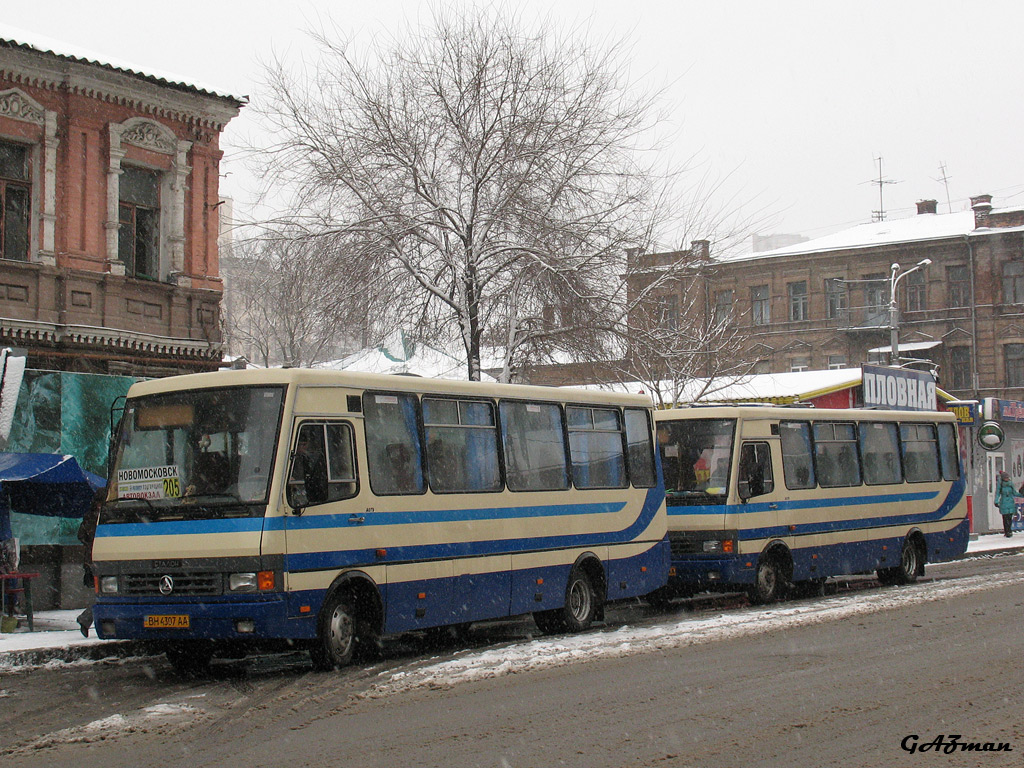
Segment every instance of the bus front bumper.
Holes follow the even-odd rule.
[[[250,595],[246,599],[162,602],[126,601],[100,597],[93,609],[96,632],[101,639],[163,640],[227,640],[238,641],[276,639],[313,639],[316,635],[316,612],[301,616],[289,615],[288,602],[283,594],[259,596]]]

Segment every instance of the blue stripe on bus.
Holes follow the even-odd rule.
[[[517,507],[507,507],[391,512],[354,512],[304,517],[288,517],[286,525],[282,517],[267,519],[267,530],[286,528],[291,529],[309,529],[349,527],[349,519],[355,514],[366,519],[359,527],[400,525],[489,520],[498,520],[598,514],[612,514],[620,511],[626,506],[626,502],[610,502]]]
[[[626,506],[626,502],[610,502],[517,507],[483,508],[459,510],[438,510],[366,513],[359,511],[327,515],[281,517],[212,519],[160,522],[157,527],[152,523],[106,525],[98,527],[97,536],[199,535],[292,529],[308,529],[348,527],[353,514],[366,518],[360,527],[488,520],[493,519],[511,519],[618,513]]]
[[[575,547],[586,547],[631,542],[649,526],[661,505],[663,497],[660,487],[656,486],[648,490],[638,517],[624,529],[615,531],[557,535],[542,537],[500,539],[403,546],[386,546],[386,560],[379,559],[375,548],[290,554],[286,556],[285,570],[290,571],[306,571],[339,568],[370,563],[384,564],[517,553]]]
[[[782,525],[743,529],[739,531],[739,540],[753,540],[777,537],[810,535],[838,531],[918,524],[940,520],[947,516],[962,500],[965,490],[965,484],[962,478],[953,482],[946,497],[936,509],[924,512],[895,514],[866,518],[856,518],[789,525]],[[749,514],[758,512],[833,507],[856,506],[871,504],[894,504],[935,499],[939,492],[917,492],[919,493],[888,494],[821,500],[783,501],[753,504],[692,507],[686,509],[702,509],[702,513],[686,512],[681,514]],[[769,505],[776,504],[774,509]]]

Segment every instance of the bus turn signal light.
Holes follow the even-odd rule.
[[[260,571],[257,575],[257,583],[259,591],[272,591],[275,586],[275,578],[274,571]]]

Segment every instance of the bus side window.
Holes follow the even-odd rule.
[[[364,427],[371,490],[378,495],[418,494],[425,492],[422,451],[418,430],[419,412],[418,401],[414,395],[402,393],[364,392],[363,399]]]
[[[774,482],[769,445],[765,442],[749,442],[743,444],[741,449],[739,469],[738,490],[740,498],[744,500],[769,493],[774,490]]]

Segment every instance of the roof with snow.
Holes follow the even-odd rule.
[[[974,212],[969,210],[945,214],[919,214],[907,218],[866,223],[831,234],[794,245],[773,250],[734,256],[723,255],[719,260],[729,262],[875,247],[883,245],[898,244],[955,238],[986,233],[999,232],[1024,231],[1023,227],[976,228]],[[1010,212],[1017,209],[993,209],[992,213]]]
[[[446,352],[419,342],[413,342],[401,331],[395,331],[381,346],[366,348],[341,359],[319,364],[313,367],[320,369],[343,370],[370,373],[414,375],[426,378],[468,380],[468,368],[465,358],[453,352]],[[486,381],[494,381],[494,379],[482,373],[481,378]]]
[[[236,102],[240,105],[247,103],[248,97],[235,95],[229,90],[202,83],[192,79],[150,68],[146,68],[108,56],[95,53],[79,46],[52,39],[44,35],[20,29],[0,22],[0,47],[14,48],[33,51],[103,68],[127,74],[148,81],[182,90],[191,91]]]
[[[851,368],[759,374],[711,379],[694,379],[685,383],[680,394],[678,403],[717,403],[762,402],[784,404],[805,401],[861,385],[862,381],[862,368]],[[637,382],[595,386],[599,388],[632,393],[648,391],[648,385]],[[673,400],[671,382],[663,382],[660,388],[665,402]],[[936,390],[942,400],[951,400],[951,396],[940,390]]]

